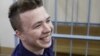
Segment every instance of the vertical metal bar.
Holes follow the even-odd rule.
[[[73,40],[71,38],[70,43],[70,56],[72,56],[72,52],[73,44]]]
[[[67,0],[65,0],[65,22],[67,22]],[[73,44],[73,40],[71,38],[70,43],[70,56],[72,56],[72,50]],[[71,27],[71,35],[73,31],[73,28],[74,27],[72,27]],[[73,10],[72,11],[72,20],[73,21],[73,14]],[[72,25],[73,26],[73,23],[73,22],[72,22]],[[71,7],[73,8],[73,6]]]
[[[74,7],[74,0],[72,0],[72,14],[71,25],[71,36],[73,33],[73,23],[74,25],[73,21],[74,17],[73,19]],[[70,56],[72,56],[72,52],[73,44],[73,40],[71,38],[70,43]]]
[[[87,36],[89,36],[90,26],[90,22],[91,10],[91,0],[88,0],[89,4],[88,5],[88,10],[87,23]],[[85,56],[88,56],[88,51],[89,45],[89,41],[87,41],[86,46],[86,51]]]
[[[74,17],[73,19],[74,9],[74,0],[72,0],[72,13],[71,24],[71,36],[73,33],[73,28],[74,24],[73,26],[74,22],[73,21]]]
[[[91,11],[91,0],[89,0],[89,5],[88,3],[89,7],[88,5],[88,12],[87,21],[88,25],[87,23],[88,28],[87,29],[87,36],[89,36],[90,27],[90,23]]]
[[[55,2],[54,7],[54,19],[55,23],[54,24],[55,28],[55,32],[53,33],[57,33],[57,16],[58,12],[57,14],[58,10],[57,8],[59,7],[57,7],[58,3],[58,0],[55,0],[54,4]]]
[[[74,3],[73,8],[74,6],[73,13],[73,17],[75,20],[75,22],[78,22],[78,0],[74,0]]]
[[[76,4],[77,2],[76,6],[77,10],[76,8],[76,22],[78,22],[78,16],[79,4],[78,5],[79,1],[80,0],[76,0]]]
[[[88,47],[89,43],[87,40],[86,45],[86,47],[85,56],[88,56],[88,49],[89,45]]]
[[[55,49],[54,55],[57,56],[57,40],[55,38],[54,43],[54,51]]]
[[[65,22],[67,22],[67,0],[65,0]]]
[[[57,16],[58,8],[57,10],[58,0],[55,0],[54,3],[54,22],[55,20],[54,25],[55,31],[53,32],[57,34]],[[57,41],[55,39],[55,48],[57,45]],[[56,47],[55,52],[55,56],[57,56],[57,52],[56,54],[57,49]]]
[[[67,0],[65,0],[65,22],[67,22]]]

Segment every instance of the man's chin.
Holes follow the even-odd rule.
[[[51,45],[51,40],[48,44],[44,44],[42,45],[44,49],[45,48],[49,48]]]

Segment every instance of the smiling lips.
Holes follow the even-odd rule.
[[[46,43],[48,43],[52,40],[51,39],[50,35],[46,35],[48,36],[42,37],[39,39],[43,41]]]

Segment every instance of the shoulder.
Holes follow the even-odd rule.
[[[12,54],[12,56],[22,56],[22,53],[20,49],[21,47],[19,44],[14,50]]]

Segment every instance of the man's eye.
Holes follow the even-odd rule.
[[[38,28],[42,25],[40,23],[39,25],[37,25],[33,28]]]
[[[51,20],[49,19],[45,22],[49,23]]]

